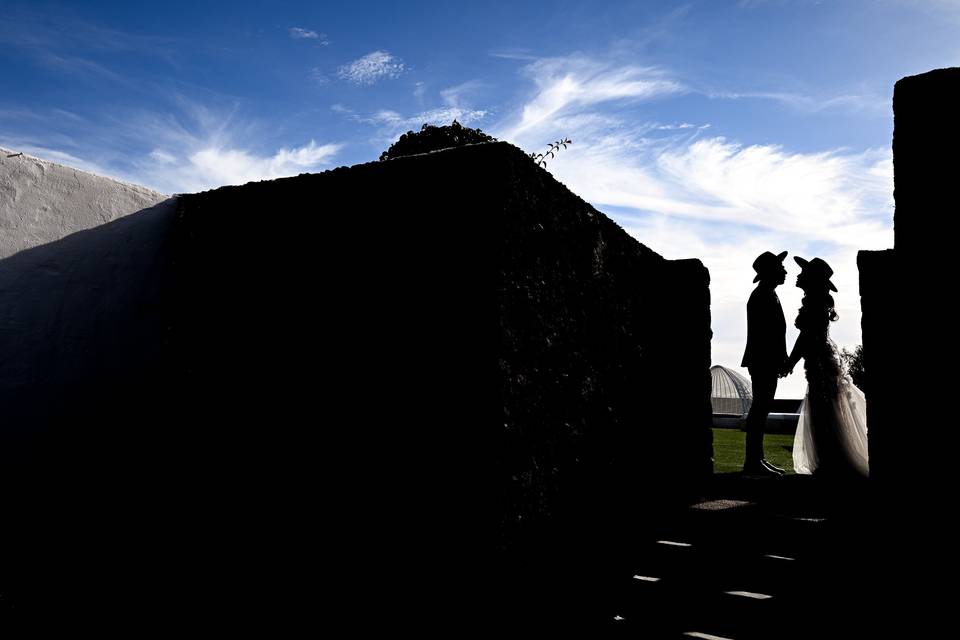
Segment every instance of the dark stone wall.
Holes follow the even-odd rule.
[[[101,402],[71,417],[86,426],[51,458],[48,486],[36,502],[93,468],[109,487],[83,480],[69,493],[73,517],[89,516],[81,540],[90,553],[75,573],[98,570],[72,608],[96,618],[111,603],[132,615],[153,615],[167,593],[177,594],[169,620],[191,612],[245,627],[296,625],[325,597],[325,609],[346,617],[375,615],[382,622],[452,615],[459,608],[485,603],[490,618],[515,591],[533,583],[549,592],[537,568],[565,566],[578,576],[619,549],[632,530],[685,499],[711,469],[709,274],[697,260],[668,261],[640,244],[508,144],[493,143],[182,196],[164,234],[165,257],[157,266],[157,304],[140,319],[164,329],[143,342],[157,356],[118,373],[140,391],[107,412]],[[68,593],[37,577],[33,602],[39,609],[68,602]],[[40,563],[56,578],[63,552]],[[54,541],[49,539],[25,557],[41,559]],[[98,386],[95,375],[70,392]],[[63,525],[61,516],[37,521]]]
[[[895,84],[893,97],[894,119],[893,149],[895,178],[895,248],[921,264],[929,261],[944,262],[940,250],[950,248],[953,240],[951,233],[943,233],[945,223],[960,210],[960,199],[957,195],[957,150],[960,145],[960,128],[954,125],[960,105],[960,68],[947,68],[903,78]]]
[[[859,252],[863,339],[869,377],[868,416],[875,546],[886,551],[874,559],[891,583],[908,584],[925,581],[932,566],[949,573],[955,564],[949,551],[956,542],[956,526],[950,513],[955,472],[948,459],[957,446],[956,429],[949,412],[954,385],[952,372],[957,361],[955,308],[952,292],[958,273],[952,221],[958,213],[957,183],[960,167],[957,152],[960,135],[955,119],[960,111],[960,68],[938,70],[900,80],[894,89],[895,246],[892,250]],[[947,626],[951,602],[946,590],[899,593],[879,592],[875,603],[876,619],[887,627],[900,623],[917,636]]]
[[[656,503],[678,498],[700,471],[710,471],[709,345],[710,333],[708,274],[699,261],[668,261],[628,236],[623,230],[530,163],[516,161],[517,186],[509,191],[504,214],[505,233],[500,260],[500,361],[502,393],[502,469],[505,497],[500,545],[509,547],[525,532],[544,544],[538,524],[546,522],[552,533],[568,514],[575,520],[590,511],[590,521],[607,523],[613,514],[623,514],[625,505],[641,503],[653,511]]]
[[[546,173],[517,155],[503,216],[505,231],[499,259],[499,360],[503,415],[497,425],[500,447],[494,459],[503,502],[498,514],[497,563],[502,563],[501,605],[518,607],[520,616],[564,609],[564,598],[569,598],[570,610],[582,610],[595,594],[590,586],[604,582],[596,572],[615,567],[636,529],[660,519],[665,509],[682,503],[712,469],[709,275],[698,260],[668,261],[630,237],[611,220],[568,191]]]
[[[960,105],[960,68],[937,70],[899,80],[894,89],[895,248],[880,252],[861,252],[858,261],[861,271],[862,326],[865,352],[869,354],[871,387],[868,402],[872,474],[887,495],[910,496],[909,503],[922,510],[937,503],[949,482],[948,466],[935,463],[936,452],[954,438],[944,411],[943,399],[952,397],[950,368],[955,360],[955,314],[949,292],[957,273],[951,221],[960,211],[957,187],[960,164],[956,151],[960,145],[960,128],[954,124]]]
[[[903,388],[904,377],[900,368],[904,360],[903,341],[897,339],[906,329],[900,293],[898,251],[889,249],[881,251],[861,251],[858,255],[862,319],[862,338],[865,352],[870,354],[869,366],[870,386],[867,404],[867,417],[871,481],[875,486],[896,484],[903,475],[903,461],[916,456],[921,441],[910,417],[910,393]]]
[[[470,581],[504,597],[512,586],[542,588],[545,566],[573,575],[616,548],[634,526],[683,501],[711,468],[709,277],[699,260],[668,261],[637,242],[511,146],[499,142],[182,197],[178,231],[183,300],[176,338],[183,348],[186,394],[196,398],[193,420],[224,436],[208,446],[229,451],[230,474],[243,484],[267,453],[283,467],[267,479],[271,506],[280,494],[284,513],[321,496],[335,520],[348,513],[350,525],[338,538],[345,547],[369,540],[362,567],[444,575],[448,557],[459,557],[461,574],[439,583]],[[293,216],[275,243],[263,238],[264,216]],[[417,569],[408,566],[411,548],[419,551]]]
[[[954,396],[953,371],[960,352],[956,347],[957,315],[952,293],[959,275],[953,220],[960,216],[960,154],[960,126],[956,125],[960,106],[960,68],[948,68],[901,79],[894,88],[895,248],[895,272],[885,277],[899,309],[888,317],[900,323],[890,328],[884,339],[891,345],[898,368],[890,375],[901,381],[908,375],[915,380],[916,393],[904,393],[900,385],[896,415],[899,419],[902,447],[890,461],[890,467],[899,467],[898,479],[901,489],[915,494],[914,502],[935,513],[950,494],[948,488],[952,483],[950,465],[936,464],[937,452],[954,450],[958,439],[944,410],[943,399]]]

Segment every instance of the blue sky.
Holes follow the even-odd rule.
[[[617,220],[633,236],[669,258],[700,257],[712,272],[714,362],[737,366],[745,335],[745,302],[751,288],[753,258],[766,249],[810,257],[818,254],[834,266],[840,320],[832,330],[839,344],[860,343],[856,250],[892,246],[891,94],[897,78],[960,63],[960,0],[706,0],[687,2],[486,2],[482,3],[376,2],[166,3],[2,1],[0,14],[0,146],[175,194],[374,160],[398,135],[425,122],[444,123],[454,118],[533,152],[564,135],[575,142],[547,168],[571,189]],[[788,283],[779,290],[788,319],[799,305],[800,292],[792,286],[798,267],[790,260]],[[781,384],[780,397],[802,396],[802,371]]]

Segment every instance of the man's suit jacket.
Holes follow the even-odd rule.
[[[785,332],[786,324],[780,301],[773,290],[759,286],[752,292],[747,305],[748,328],[746,348],[741,366],[780,371],[787,357]]]

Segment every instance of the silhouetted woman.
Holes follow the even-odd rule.
[[[787,369],[791,371],[798,361],[803,358],[808,387],[801,409],[793,450],[794,469],[797,473],[840,478],[868,476],[868,455],[865,396],[843,371],[836,345],[829,339],[829,324],[838,319],[830,291],[838,291],[830,280],[833,270],[820,257],[808,261],[799,257],[794,257],[801,269],[796,285],[805,293],[795,325],[801,332],[788,359]]]

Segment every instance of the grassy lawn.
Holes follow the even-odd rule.
[[[735,429],[713,428],[714,473],[724,473],[742,471],[745,451],[745,432]],[[789,475],[793,473],[792,453],[793,435],[765,434],[764,439],[764,455],[766,459],[775,465],[786,470]]]

